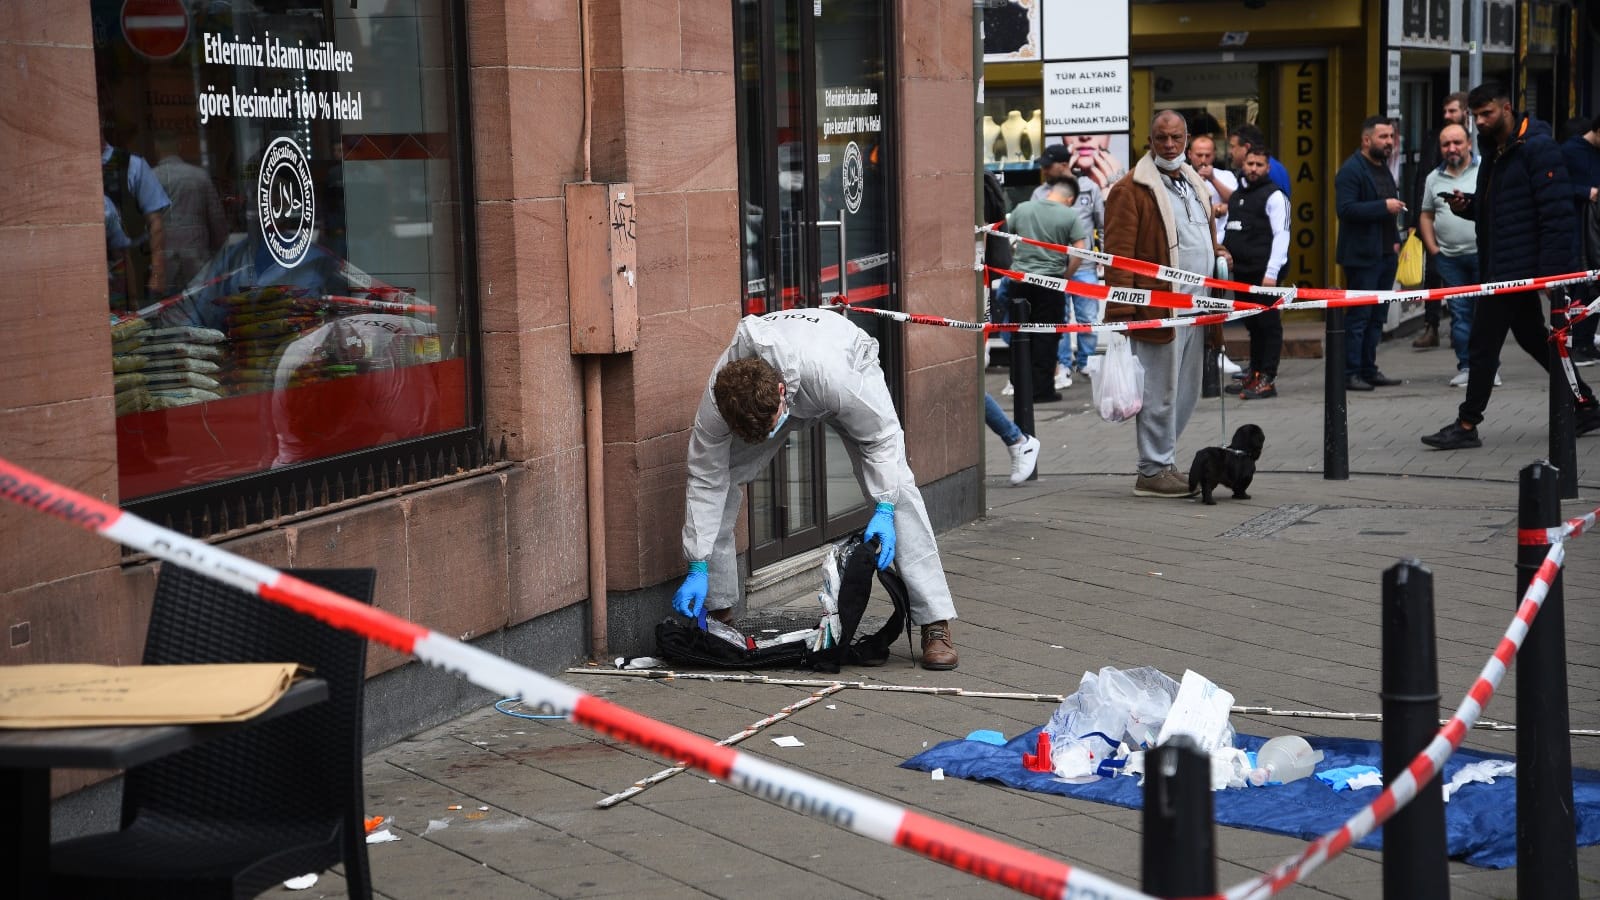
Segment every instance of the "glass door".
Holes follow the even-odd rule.
[[[890,119],[887,0],[737,0],[736,13],[741,195],[744,218],[744,313],[753,314],[846,301],[869,305],[892,305],[894,288],[893,160],[884,135]],[[841,440],[828,428],[793,434],[767,474],[750,486],[753,565],[765,565],[839,536],[865,523],[867,508]],[[897,372],[890,335],[875,316],[853,315],[851,319],[881,341],[886,372]]]

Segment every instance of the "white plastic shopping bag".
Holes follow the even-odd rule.
[[[1142,364],[1134,357],[1130,341],[1125,335],[1114,332],[1108,335],[1107,348],[1097,376],[1092,381],[1093,402],[1101,417],[1108,422],[1121,422],[1133,417],[1141,410],[1144,375]]]
[[[1051,739],[1051,760],[1053,771],[1064,779],[1096,775],[1101,763],[1115,755],[1120,744],[1126,741],[1132,748],[1152,746],[1179,688],[1179,684],[1151,666],[1123,670],[1106,666],[1098,672],[1084,672],[1079,688],[1059,705],[1044,729]]]

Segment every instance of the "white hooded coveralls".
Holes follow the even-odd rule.
[[[926,509],[905,456],[904,436],[879,364],[877,341],[840,314],[822,309],[798,309],[745,317],[717,363],[695,417],[689,444],[683,552],[689,561],[707,561],[709,582],[706,609],[732,608],[740,599],[742,590],[733,532],[742,504],[742,486],[754,480],[781,449],[789,433],[824,421],[841,436],[859,483],[872,501],[895,504],[896,563],[908,589],[914,625],[957,618]],[[789,416],[776,435],[754,445],[734,436],[717,408],[712,390],[717,372],[730,361],[751,357],[761,358],[779,373],[785,386]]]

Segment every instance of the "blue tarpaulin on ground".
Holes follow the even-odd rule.
[[[1219,790],[1213,793],[1216,823],[1310,839],[1335,829],[1379,795],[1380,787],[1338,791],[1312,776],[1289,784]],[[926,771],[941,767],[947,775],[977,780],[994,780],[1011,787],[1134,808],[1142,806],[1143,789],[1137,777],[1119,776],[1085,784],[1069,784],[1051,774],[1029,771],[1022,766],[1022,753],[1036,750],[1038,727],[999,746],[974,740],[946,741],[903,762],[902,767]],[[1500,776],[1494,784],[1470,783],[1462,786],[1445,806],[1448,856],[1480,867],[1504,868],[1516,865],[1516,777]],[[1573,770],[1578,846],[1600,844],[1600,771]],[[1355,765],[1382,767],[1380,744],[1375,741],[1311,737],[1307,742],[1326,754],[1317,771]],[[1444,772],[1445,783],[1465,765],[1487,759],[1512,759],[1508,757],[1461,749],[1447,762]],[[1239,734],[1234,745],[1254,752],[1266,739]],[[1361,849],[1381,849],[1381,829],[1355,845]]]

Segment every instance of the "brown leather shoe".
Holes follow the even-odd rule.
[[[1434,348],[1440,345],[1438,325],[1425,325],[1424,330],[1412,341],[1412,346],[1419,349]]]
[[[958,664],[958,657],[951,641],[949,621],[941,620],[921,625],[921,643],[922,653],[920,661],[923,668],[930,670],[954,670]]]

